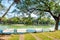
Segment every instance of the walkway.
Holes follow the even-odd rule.
[[[7,40],[11,37],[8,35],[1,35],[0,38],[0,40]]]
[[[19,40],[24,40],[24,34],[20,34]]]

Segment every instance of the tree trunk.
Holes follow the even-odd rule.
[[[0,25],[1,23],[1,17],[0,19]]]
[[[56,21],[55,27],[55,30],[58,30],[59,19],[54,21]]]
[[[3,14],[2,18],[6,15],[14,3],[14,1],[9,7],[5,13]]]
[[[0,19],[0,24],[2,22],[2,18],[6,15],[14,3],[14,1],[9,7],[7,10]]]

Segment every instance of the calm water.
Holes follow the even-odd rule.
[[[51,27],[47,28],[43,28],[41,29],[43,30],[39,30],[42,28],[19,28],[20,29],[24,29],[22,30],[27,29],[27,32],[35,32],[35,30],[33,29],[40,29],[37,31],[41,32],[41,31],[45,32],[49,32],[50,31],[49,28],[51,28],[53,31],[55,27],[54,25],[51,25]],[[0,30],[9,29],[11,29],[7,26],[4,26],[0,25]],[[60,30],[60,24],[58,29]]]
[[[8,29],[8,26],[0,26],[0,29],[4,30],[2,29]]]
[[[9,27],[8,26],[4,26],[0,25],[0,29],[9,29]],[[51,28],[55,28],[55,26],[53,25],[50,26],[52,27],[48,27]],[[58,29],[60,30],[60,24]],[[36,28],[37,28],[37,27],[36,26]],[[44,28],[43,27],[43,29],[44,29]],[[46,28],[45,27],[45,29],[46,29]],[[47,29],[48,29],[48,28],[47,28]]]

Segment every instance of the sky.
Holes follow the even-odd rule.
[[[10,12],[11,12],[15,9],[17,8],[15,6],[17,5],[13,5],[10,9],[8,13],[8,15],[9,16],[6,15],[5,17],[9,18],[13,17],[15,13],[9,13]],[[2,2],[2,6],[3,4],[6,8],[6,9],[11,5],[13,1],[8,2],[7,0],[3,0]],[[38,16],[33,14],[32,12],[31,17],[37,18]],[[0,15],[0,16],[1,17],[3,14]],[[51,19],[53,19],[52,16]],[[4,13],[6,10],[3,12]],[[17,16],[16,14],[15,16]],[[27,15],[26,14],[26,16],[27,16]]]
[[[10,18],[14,16],[14,13],[9,13],[9,12],[12,12],[15,9],[17,8],[15,7],[16,5],[14,5],[10,8],[10,10],[9,10],[8,14],[6,16],[7,18]],[[13,1],[8,2],[7,0],[6,1],[5,0],[2,1],[2,5],[4,5],[6,7],[6,9],[12,4]],[[33,13],[31,14],[32,17],[36,17],[37,18],[37,16],[33,14]],[[3,14],[0,15],[0,18]],[[6,12],[4,11],[3,13]],[[7,16],[8,15],[8,16]],[[16,16],[17,16],[17,15]]]
[[[6,2],[8,1],[3,0],[1,4],[5,6],[6,8],[7,9],[3,12],[2,13],[0,16],[2,16],[10,5],[11,3]],[[15,8],[11,9],[9,10],[11,11]]]

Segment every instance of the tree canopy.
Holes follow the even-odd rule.
[[[58,25],[60,17],[60,0],[13,0],[12,4],[11,4],[7,10],[2,17],[3,17],[7,14],[11,7],[14,3],[16,4],[16,8],[19,9],[19,12],[28,13],[30,17],[31,12],[32,13],[35,12],[39,12],[40,15],[45,14],[47,12],[54,18],[56,22],[55,29],[56,30],[58,30]],[[39,13],[34,13],[37,14]],[[10,1],[12,0],[8,0]],[[15,11],[16,11],[16,10],[15,9]]]
[[[42,12],[43,15],[45,12],[51,13],[49,14],[55,19],[56,23],[55,31],[56,30],[58,29],[58,25],[60,16],[60,0],[21,0],[21,2],[17,4],[17,8],[23,11],[24,12],[28,12],[26,11],[32,12],[36,10],[39,10],[39,12]],[[37,14],[37,13],[36,12],[36,14]]]

